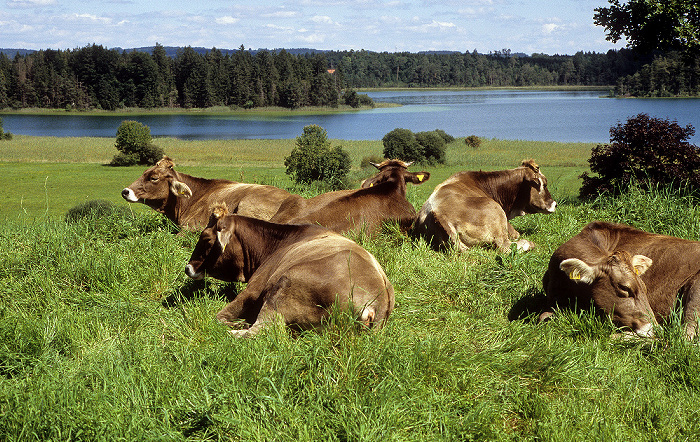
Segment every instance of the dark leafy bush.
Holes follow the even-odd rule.
[[[110,164],[114,166],[145,165],[150,165],[154,164],[163,157],[164,153],[162,149],[152,143],[152,139],[149,127],[139,122],[130,120],[125,120],[117,130],[115,146],[120,153],[115,156]]]
[[[286,173],[297,183],[308,184],[317,181],[323,182],[335,189],[347,187],[346,179],[351,165],[350,155],[339,146],[333,147],[328,139],[325,129],[317,125],[309,125],[304,127],[302,135],[296,138],[296,144],[289,156],[285,158]]]
[[[481,140],[478,136],[474,135],[470,135],[465,138],[465,142],[466,146],[476,149],[480,146],[482,141]]]
[[[694,128],[690,125],[684,128],[666,119],[652,118],[648,115],[642,113],[610,129],[611,143],[594,146],[589,163],[591,172],[598,176],[591,176],[587,172],[581,175],[583,181],[579,193],[581,198],[590,198],[606,192],[618,193],[626,191],[633,182],[643,188],[670,184],[686,186],[695,192],[700,191],[700,152],[697,146],[690,144],[687,140],[695,134]]]
[[[12,138],[12,134],[9,132],[4,132],[3,127],[2,119],[0,117],[0,140],[11,140]]]
[[[408,129],[396,128],[385,135],[382,140],[384,147],[383,151],[385,158],[394,159],[400,159],[406,161],[414,161],[419,162],[424,159],[424,153],[423,148],[417,141],[414,133]]]
[[[434,132],[438,134],[445,142],[446,143],[450,143],[455,141],[454,137],[448,134],[443,130],[437,128]]]
[[[446,143],[444,138],[436,131],[431,131],[427,132],[419,132],[415,134],[416,140],[422,147],[423,149],[424,156],[421,162],[431,164],[439,163],[443,164],[445,163],[446,149]]]

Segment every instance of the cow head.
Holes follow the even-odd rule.
[[[532,159],[523,161],[520,166],[524,168],[524,176],[523,180],[525,185],[523,191],[523,199],[527,202],[521,212],[515,215],[522,215],[528,213],[553,213],[556,208],[556,201],[554,201],[547,187],[547,179],[541,172],[539,167]]]
[[[410,172],[406,169],[414,163],[412,162],[406,162],[396,159],[386,160],[379,164],[371,162],[371,164],[380,171],[376,175],[363,181],[360,188],[369,188],[385,182],[399,182],[404,183],[422,184],[430,178],[430,173],[425,171],[419,172]]]
[[[235,225],[235,217],[230,215],[225,204],[221,203],[214,207],[207,226],[200,235],[199,240],[195,246],[185,270],[186,275],[193,279],[202,279],[205,274],[224,281],[246,281],[246,277],[243,272],[242,254],[240,244],[231,240]]]
[[[577,258],[566,259],[561,262],[559,267],[575,285],[576,289],[590,292],[590,298],[596,308],[611,316],[613,323],[618,327],[629,328],[641,336],[651,336],[653,326],[656,322],[647,297],[647,290],[646,286],[640,277],[652,264],[652,260],[644,255],[631,255],[625,251],[616,251],[597,264],[590,265]]]
[[[161,208],[166,200],[172,195],[176,197],[188,198],[192,196],[192,191],[186,184],[178,180],[176,172],[173,170],[174,164],[172,160],[165,156],[153,166],[146,170],[141,177],[122,190],[122,197],[129,202],[142,202],[157,210]]]

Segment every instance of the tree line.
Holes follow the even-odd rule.
[[[506,50],[482,54],[477,52],[419,53],[381,53],[362,50],[313,52],[294,55],[284,50],[251,52],[243,47],[225,54],[214,48],[202,54],[190,47],[181,48],[174,57],[168,56],[164,47],[158,44],[150,52],[110,49],[94,44],[72,50],[44,50],[12,57],[0,53],[0,108],[116,109],[133,107],[142,108],[174,107],[199,108],[218,106],[245,108],[276,106],[293,109],[304,106],[337,106],[341,104],[360,105],[354,89],[372,87],[487,87],[572,85],[583,86],[615,85],[623,78],[634,75],[643,67],[639,59],[631,50],[611,50],[606,53],[580,52],[572,56],[535,54],[528,56],[515,55]]]

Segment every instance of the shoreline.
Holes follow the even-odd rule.
[[[402,107],[397,103],[375,103],[374,106],[362,106],[355,108],[345,105],[340,105],[336,108],[330,107],[303,107],[296,109],[291,109],[279,107],[266,107],[247,109],[216,106],[205,108],[162,107],[149,109],[145,108],[125,108],[113,111],[97,109],[82,110],[58,108],[38,108],[4,109],[0,110],[0,115],[20,115],[24,114],[57,116],[62,115],[126,116],[133,115],[177,115],[186,114],[209,115],[245,115],[249,116],[266,115],[284,116],[289,115],[317,115],[358,112],[379,108]],[[424,91],[428,90],[441,91],[506,91],[510,90],[517,91],[609,91],[615,86],[528,86],[524,87],[476,87],[472,88],[458,87],[441,87],[371,88],[359,88],[355,90],[360,93],[390,91]]]

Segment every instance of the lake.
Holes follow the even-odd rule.
[[[365,140],[378,140],[394,128],[406,128],[415,132],[441,129],[455,137],[474,135],[489,138],[570,142],[609,142],[609,128],[640,113],[646,113],[653,117],[675,120],[682,126],[691,125],[700,132],[700,99],[617,99],[601,97],[601,91],[537,91],[517,90],[455,91],[418,90],[414,91],[380,91],[367,93],[377,102],[399,103],[403,106],[322,115],[262,116],[232,116],[188,114],[162,115],[151,114],[130,116],[90,115],[70,113],[47,116],[18,114],[1,115],[4,130],[16,134],[40,136],[74,136],[115,137],[117,129],[124,119],[134,119],[150,127],[153,137],[172,137],[184,139],[288,139],[298,137],[306,125],[317,124],[325,128],[330,139]],[[690,140],[695,144],[700,144],[700,133]]]

